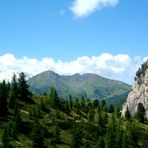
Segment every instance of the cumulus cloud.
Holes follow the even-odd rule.
[[[76,17],[80,18],[85,17],[86,17],[95,11],[98,10],[102,9],[104,7],[113,7],[118,4],[119,0],[75,0],[70,8]]]
[[[94,56],[90,57],[86,56],[79,57],[76,59],[72,61],[66,62],[60,60],[56,61],[52,58],[48,57],[42,58],[44,59],[29,58],[25,56],[21,58],[17,58],[12,54],[8,54],[1,55],[0,58],[0,80],[6,79],[7,80],[11,80],[11,78],[14,73],[17,75],[21,72],[25,72],[28,77],[29,78],[44,71],[51,70],[63,75],[71,75],[77,73],[83,74],[86,73],[93,73],[112,79],[114,79],[122,81],[129,83],[131,83],[134,77],[136,71],[140,65],[147,57],[136,57],[132,58],[128,55],[124,54],[113,55],[108,53],[102,53],[102,54],[98,56]]]

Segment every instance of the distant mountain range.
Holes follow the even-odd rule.
[[[79,98],[83,96],[86,98],[95,99],[104,99],[108,101],[110,103],[118,103],[122,100],[126,99],[129,92],[131,88],[131,86],[125,83],[118,81],[107,79],[95,74],[87,73],[82,75],[78,74],[70,75],[71,76],[60,75],[52,71],[47,71],[42,73],[41,73],[33,77],[28,80],[28,84],[30,85],[30,90],[34,93],[38,95],[42,95],[45,93],[49,94],[50,88],[52,87],[56,88],[57,91],[60,97],[67,99],[67,97],[68,99],[70,94],[75,98]]]

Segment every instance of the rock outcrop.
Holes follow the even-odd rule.
[[[140,67],[136,74],[135,79],[135,81],[132,87],[132,89],[129,94],[126,102],[124,103],[121,114],[124,118],[125,114],[125,113],[127,109],[127,107],[133,117],[137,111],[138,103],[142,103],[145,109],[146,113],[146,115],[145,115],[148,120],[148,59],[143,65],[142,63],[141,69]]]

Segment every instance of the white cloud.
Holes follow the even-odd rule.
[[[146,57],[144,57],[143,60],[144,61],[148,60],[148,56]]]
[[[146,57],[136,57],[132,58],[128,55],[124,54],[113,55],[108,53],[102,53],[102,54],[98,56],[86,57],[88,56],[79,57],[76,59],[72,61],[67,62],[59,61],[61,60],[56,61],[53,59],[48,57],[42,58],[44,59],[39,60],[35,58],[21,57],[23,58],[17,58],[12,54],[5,54],[1,56],[0,57],[0,80],[6,79],[7,80],[11,80],[13,73],[16,73],[17,75],[21,72],[25,72],[29,78],[30,77],[40,73],[44,71],[51,70],[64,75],[71,75],[77,73],[83,74],[84,73],[94,73],[111,79],[120,80],[126,82],[131,83],[134,77],[136,71],[140,65]]]
[[[99,9],[102,9],[104,7],[113,7],[118,4],[119,0],[75,0],[70,8],[76,17],[80,18],[85,17],[86,17],[95,11]]]

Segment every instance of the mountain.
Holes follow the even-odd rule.
[[[42,73],[41,73],[33,77],[28,80],[28,84],[30,85],[30,90],[34,93],[40,95],[45,93],[49,93],[49,91],[51,87],[55,87],[60,97],[65,98],[69,98],[69,94],[70,94],[74,97],[79,97],[77,98],[84,96],[85,98],[89,98],[94,99],[96,98],[108,100],[110,103],[119,102],[121,100],[126,98],[131,87],[127,84],[119,81],[111,80],[102,77],[95,74],[87,73],[82,75],[78,74],[76,74],[68,76],[60,75],[52,71],[47,71]]]
[[[148,118],[148,61],[146,61],[146,62],[142,64],[141,68],[139,68],[139,69],[136,73],[135,80],[133,84],[132,89],[129,94],[127,99],[123,106],[122,111],[122,116],[125,116],[125,113],[127,109],[127,107],[133,117],[137,111],[138,104],[141,103],[142,103],[145,109],[146,113],[146,117]]]

